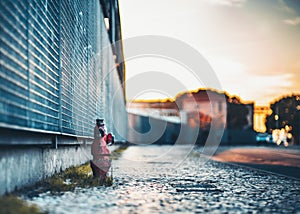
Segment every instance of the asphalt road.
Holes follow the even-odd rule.
[[[291,148],[277,147],[220,147],[216,153],[212,158],[213,160],[223,162],[231,163],[266,171],[298,179],[300,179],[300,148],[296,147]]]

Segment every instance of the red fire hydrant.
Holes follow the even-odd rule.
[[[94,140],[92,144],[91,153],[94,159],[90,162],[93,173],[94,178],[99,178],[103,180],[105,179],[109,170],[111,166],[111,161],[110,152],[108,148],[107,149],[107,145],[112,145],[114,142],[114,138],[112,134],[111,133],[107,134],[105,128],[104,119],[97,119],[96,121],[96,125],[94,129]]]

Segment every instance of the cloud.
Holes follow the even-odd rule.
[[[286,2],[283,0],[278,0],[279,5],[279,9],[281,9],[283,11],[290,13],[294,13],[295,12],[292,8],[288,6]]]
[[[284,20],[284,24],[285,22],[286,24],[295,26],[299,24],[300,24],[300,17],[299,16],[292,19],[288,19]]]
[[[209,3],[216,5],[226,6],[235,7],[239,7],[243,5],[246,1],[247,0],[205,0]]]

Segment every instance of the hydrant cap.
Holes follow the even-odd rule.
[[[104,119],[100,118],[102,119],[97,118],[99,119],[96,119],[96,123],[101,126],[104,125]]]

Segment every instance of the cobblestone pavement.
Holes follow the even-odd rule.
[[[201,149],[195,149],[191,151],[189,147],[179,146],[134,146],[127,149],[119,159],[114,161],[113,168],[114,184],[110,187],[97,187],[86,189],[77,189],[73,192],[67,192],[59,196],[53,196],[48,193],[44,193],[35,198],[27,199],[30,203],[36,204],[41,208],[52,213],[201,213],[205,212],[224,213],[300,213],[300,181],[286,177],[249,169],[234,165],[212,161],[201,155]]]

